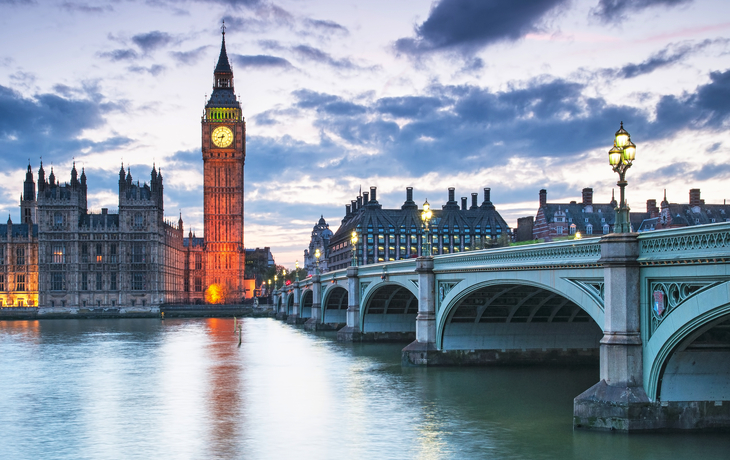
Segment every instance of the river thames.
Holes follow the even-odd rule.
[[[139,319],[0,321],[0,459],[544,459],[729,459],[730,437],[727,433],[674,433],[629,435],[572,430],[572,399],[598,381],[598,369],[516,367],[403,369],[400,364],[400,344],[340,344],[332,334],[312,334],[270,319],[244,319],[241,347],[231,319]]]

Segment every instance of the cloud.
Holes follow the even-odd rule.
[[[720,39],[708,40],[710,39],[697,43],[689,43],[671,44],[664,49],[653,55],[639,64],[629,63],[620,68],[608,70],[605,74],[620,78],[628,79],[650,73],[661,68],[670,66],[683,60],[690,55],[698,52],[710,46],[718,44],[727,45],[730,41],[727,39]]]
[[[170,56],[179,64],[188,65],[194,65],[202,58],[204,53],[208,46],[202,46],[193,50],[183,52],[181,51],[174,51],[170,52]]]
[[[528,33],[538,31],[538,25],[545,15],[560,5],[565,4],[568,0],[521,0],[518,4],[511,0],[441,0],[432,7],[427,19],[415,29],[415,38],[402,38],[396,41],[395,48],[398,52],[414,55],[440,50],[453,49],[469,53],[479,48],[501,41],[515,41],[523,37]]]
[[[104,6],[96,5],[93,6],[86,3],[70,2],[64,2],[59,6],[63,9],[70,12],[77,12],[95,14],[100,14],[105,12],[109,12],[113,11],[113,7],[110,5],[102,5]]]
[[[231,57],[233,63],[244,68],[271,69],[275,69],[294,68],[289,61],[283,58],[269,55],[244,55],[232,54]]]
[[[710,81],[685,94],[661,96],[655,107],[641,108],[614,104],[603,98],[588,96],[585,84],[559,78],[543,77],[516,83],[504,91],[494,91],[474,85],[433,85],[420,95],[375,99],[351,98],[303,89],[292,92],[294,107],[314,117],[313,124],[330,144],[339,145],[338,155],[320,157],[329,174],[382,175],[384,160],[388,165],[388,174],[418,177],[446,164],[453,170],[471,170],[475,167],[496,167],[516,158],[532,159],[547,158],[556,161],[574,160],[589,151],[607,146],[618,121],[622,120],[638,142],[664,139],[684,130],[722,131],[730,124],[730,70],[710,73]]]
[[[128,67],[129,71],[137,73],[148,73],[154,76],[156,76],[163,72],[166,68],[162,65],[154,64],[149,67],[139,66],[132,66]]]
[[[117,61],[134,60],[139,57],[138,53],[132,49],[118,49],[108,52],[103,52],[98,55],[116,62]]]
[[[152,31],[147,33],[139,34],[132,36],[132,41],[146,53],[148,53],[162,47],[166,46],[174,40],[172,36],[167,33],[159,31]]]
[[[307,27],[318,29],[325,32],[332,33],[338,33],[348,35],[349,31],[346,27],[334,21],[328,20],[321,20],[308,18],[304,18],[302,22]]]
[[[629,11],[633,13],[652,7],[673,7],[678,5],[690,3],[693,0],[599,0],[598,5],[591,11],[592,15],[596,17],[604,23],[618,22],[625,19],[625,13]]]
[[[82,151],[100,152],[126,145],[133,141],[127,138],[116,136],[98,141],[92,141],[83,137],[83,132],[88,129],[100,128],[106,124],[105,115],[112,112],[123,110],[123,106],[105,101],[95,86],[89,85],[77,91],[66,88],[63,95],[52,93],[41,93],[29,98],[10,88],[0,85],[0,164],[3,168],[20,166],[28,157],[35,158],[42,156],[50,162],[54,159],[65,161]],[[25,152],[21,157],[17,152]],[[72,94],[78,94],[74,97],[67,97]]]

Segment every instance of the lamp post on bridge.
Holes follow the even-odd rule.
[[[320,274],[319,269],[319,263],[321,255],[320,249],[316,247],[315,252],[315,260],[316,258],[315,265],[315,274],[318,275]]]
[[[622,121],[620,128],[615,135],[614,146],[609,152],[609,163],[613,167],[613,171],[619,174],[619,180],[617,184],[620,188],[620,200],[619,205],[616,209],[616,214],[614,228],[614,233],[627,233],[631,231],[629,213],[630,209],[627,204],[625,198],[625,188],[627,184],[625,177],[627,171],[632,165],[636,151],[636,145],[631,141],[629,133],[623,127]]]
[[[430,208],[427,198],[423,206],[423,210],[421,214],[421,218],[423,222],[424,226],[424,230],[426,243],[425,248],[425,255],[422,250],[422,255],[425,257],[431,257],[431,243],[429,237],[429,224],[433,214]]]
[[[278,289],[278,276],[276,275],[274,275],[274,288],[277,289]]]
[[[298,283],[299,279],[299,267],[298,260],[296,260],[295,263],[295,272],[296,280]]]
[[[356,267],[358,265],[357,260],[357,250],[358,236],[356,230],[353,230],[351,234],[351,238],[350,243],[351,241],[352,259],[352,266]]]

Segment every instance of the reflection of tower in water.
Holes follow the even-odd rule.
[[[210,458],[238,458],[242,456],[244,418],[242,379],[243,364],[238,346],[238,332],[234,331],[234,320],[230,318],[222,319],[211,318],[206,321],[210,364],[209,371],[209,380],[207,400],[209,425],[209,445],[214,450],[210,454]]]

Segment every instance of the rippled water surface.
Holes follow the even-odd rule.
[[[730,434],[677,434],[627,435],[572,431],[572,398],[598,381],[598,369],[526,368],[449,368],[413,369],[400,367],[400,344],[339,345],[330,334],[311,334],[270,319],[245,319],[240,348],[232,319],[126,319],[118,320],[82,320],[0,321],[0,459],[231,459],[402,459],[490,458],[499,459],[730,459]]]

